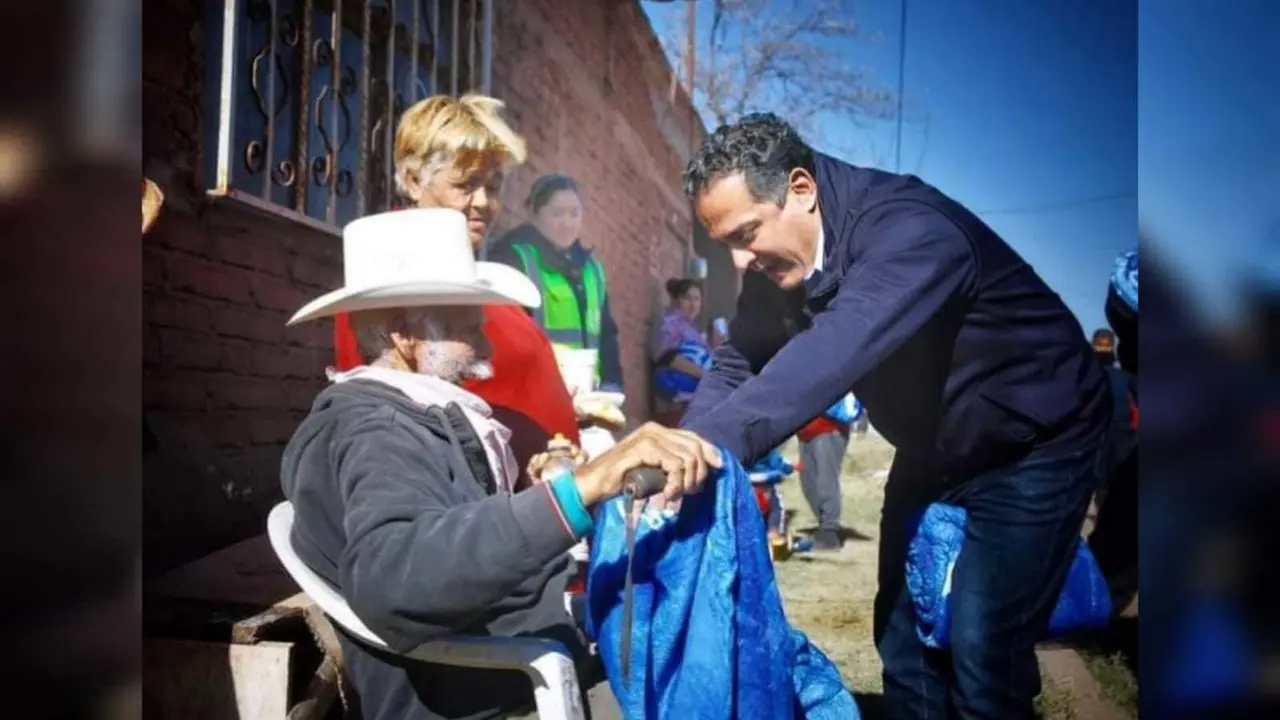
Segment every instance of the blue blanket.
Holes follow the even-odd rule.
[[[790,627],[784,616],[760,514],[741,464],[726,457],[724,470],[711,477],[702,493],[685,497],[678,513],[670,517],[652,516],[640,521],[634,561],[634,613],[629,686],[624,685],[620,667],[622,598],[626,559],[624,524],[619,498],[607,503],[599,511],[592,540],[588,580],[588,632],[596,639],[610,685],[627,719],[696,718],[703,720],[810,718],[816,720],[856,720],[860,714],[835,665],[800,632]]]
[[[948,648],[950,633],[950,572],[963,546],[967,516],[963,508],[935,502],[925,510],[908,549],[907,571],[907,588],[917,614],[917,633],[923,643],[932,648]],[[1045,639],[1056,637],[1081,629],[1105,626],[1111,618],[1112,608],[1109,590],[1096,561],[1085,542],[1081,541],[1049,624]]]
[[[783,479],[795,472],[795,467],[785,459],[779,450],[775,449],[761,459],[754,465],[748,469],[749,473],[767,474],[778,480]]]
[[[670,366],[662,366],[655,369],[652,380],[652,386],[655,392],[668,399],[682,399],[692,394],[696,389],[699,379]],[[681,343],[676,350],[676,357],[682,357],[699,366],[705,371],[711,368],[711,352],[706,346],[693,342],[687,341]]]
[[[860,402],[851,393],[839,400],[824,413],[825,417],[846,427],[850,426],[859,420],[863,412],[863,408]]]

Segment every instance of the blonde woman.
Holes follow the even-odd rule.
[[[526,142],[504,120],[501,100],[475,94],[462,97],[434,96],[416,103],[402,114],[395,140],[394,156],[396,188],[412,207],[454,209],[464,213],[473,250],[478,252],[501,212],[501,186],[508,171],[526,160]],[[492,348],[492,378],[467,381],[465,387],[486,401],[493,409],[496,417],[513,431],[512,447],[520,467],[525,467],[533,456],[545,450],[549,439],[560,433],[578,445],[578,420],[547,337],[523,309],[512,306],[486,306],[484,332]],[[348,370],[363,363],[346,313],[335,318],[335,348],[337,369]]]

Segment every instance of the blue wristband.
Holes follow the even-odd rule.
[[[572,472],[565,472],[548,481],[549,487],[554,498],[571,530],[575,536],[580,538],[590,534],[594,526],[594,522],[582,499]]]

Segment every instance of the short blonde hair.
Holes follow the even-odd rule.
[[[496,98],[478,94],[469,94],[460,98],[444,95],[436,95],[420,101],[406,110],[401,116],[395,139],[394,157],[396,185],[401,193],[405,192],[406,174],[427,168],[426,177],[446,167],[452,167],[469,174],[488,162],[496,161],[504,166],[521,165],[526,159],[526,144],[523,138],[509,126],[503,117],[504,103]]]

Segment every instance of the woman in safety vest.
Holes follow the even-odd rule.
[[[610,312],[606,276],[602,263],[580,241],[583,213],[581,194],[576,181],[565,175],[554,174],[541,176],[535,182],[526,203],[532,220],[515,228],[490,249],[487,260],[508,264],[526,274],[540,288],[543,304],[531,313],[555,346],[573,349],[590,349],[598,352],[597,377],[600,391],[622,392],[623,382],[616,325]]]

